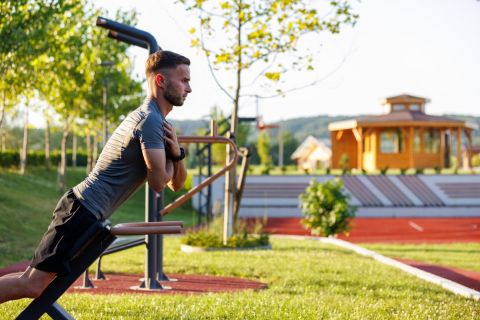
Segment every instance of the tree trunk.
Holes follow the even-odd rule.
[[[6,151],[6,133],[3,129],[0,131],[1,133],[1,151],[4,152]]]
[[[50,121],[47,117],[46,121],[45,136],[44,135],[45,141],[45,163],[47,170],[50,170],[51,168],[50,149]]]
[[[77,167],[77,136],[74,132],[73,135],[72,140],[72,165],[73,167]]]
[[[3,91],[3,96],[2,103],[0,111],[0,131],[1,131],[4,119],[6,107],[6,94],[4,89]]]
[[[86,138],[85,136],[86,146],[86,156],[87,160],[86,167],[86,174],[88,175],[91,171],[92,167],[91,148],[91,138],[90,131],[91,130],[87,129]]]
[[[236,200],[236,169],[237,165],[235,162],[231,169],[225,174],[225,188],[224,211],[224,224],[223,243],[226,244],[229,237],[233,236],[235,221],[234,209]],[[242,65],[242,48],[241,33],[243,25],[242,24],[242,19],[239,13],[243,10],[239,10],[237,30],[237,44],[240,51],[237,57],[237,72],[236,76],[237,80],[233,110],[230,123],[230,136],[229,138],[235,141],[238,130],[238,110],[240,98]],[[226,153],[226,161],[228,164],[234,156],[233,151],[228,144],[227,146]],[[241,0],[239,5],[241,8],[242,2]]]
[[[24,121],[23,140],[21,152],[20,157],[20,173],[21,175],[25,174],[27,162],[27,157],[28,137],[28,106],[26,106],[25,110]]]
[[[65,192],[66,185],[65,181],[66,169],[66,150],[68,134],[68,119],[65,119],[61,143],[61,160],[59,164],[58,171],[58,188],[61,193]]]
[[[95,133],[93,137],[93,145],[92,162],[92,170],[95,166],[97,161],[98,155],[98,133]]]

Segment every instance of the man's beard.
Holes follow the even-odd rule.
[[[172,86],[171,87],[171,83],[168,81],[166,85],[166,88],[164,92],[164,98],[170,103],[174,106],[182,106],[184,102],[184,98],[183,98],[182,94],[176,93]]]

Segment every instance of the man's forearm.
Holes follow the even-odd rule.
[[[177,191],[182,188],[185,182],[187,176],[187,172],[185,167],[184,164],[184,160],[176,162],[168,161],[172,163],[173,172],[173,176],[171,180],[168,185],[173,191]]]

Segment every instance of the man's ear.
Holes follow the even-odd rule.
[[[158,73],[155,76],[155,82],[156,86],[161,87],[163,87],[165,81],[165,77],[162,74]]]

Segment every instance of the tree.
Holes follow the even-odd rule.
[[[272,158],[270,154],[270,138],[268,132],[261,132],[258,136],[257,144],[256,146],[258,155],[260,159],[260,163],[262,166],[262,174],[268,174],[272,167]]]
[[[56,17],[63,15],[77,1],[71,0],[53,0],[49,1],[43,0],[38,1],[30,0],[19,0],[15,1],[0,1],[0,75],[0,90],[2,94],[2,99],[0,107],[0,129],[8,106],[10,107],[18,102],[18,97],[33,89],[37,79],[45,75],[34,73],[34,64],[37,57],[51,48],[54,37],[46,27]]]
[[[330,1],[323,6],[316,1],[296,0],[283,1],[277,0],[256,1],[252,0],[225,0],[220,2],[213,0],[178,0],[199,19],[199,27],[190,30],[193,35],[192,44],[204,52],[214,79],[220,88],[232,102],[231,131],[235,138],[238,132],[238,110],[243,91],[247,83],[254,88],[250,95],[257,95],[260,90],[264,93],[265,87],[257,84],[259,79],[278,84],[282,75],[292,67],[298,70],[313,69],[313,55],[297,51],[300,39],[307,34],[328,31],[332,33],[339,33],[341,24],[354,24],[358,16],[353,14],[348,1]],[[235,165],[226,177],[226,181],[229,185],[226,199],[233,199],[235,191]],[[225,71],[233,75],[233,79],[227,77],[219,82],[218,71]],[[231,235],[233,227],[226,221],[227,229],[226,234]],[[248,79],[243,75],[247,71],[252,71]],[[226,220],[230,220],[228,212],[226,208]],[[274,91],[281,92],[277,85]]]

